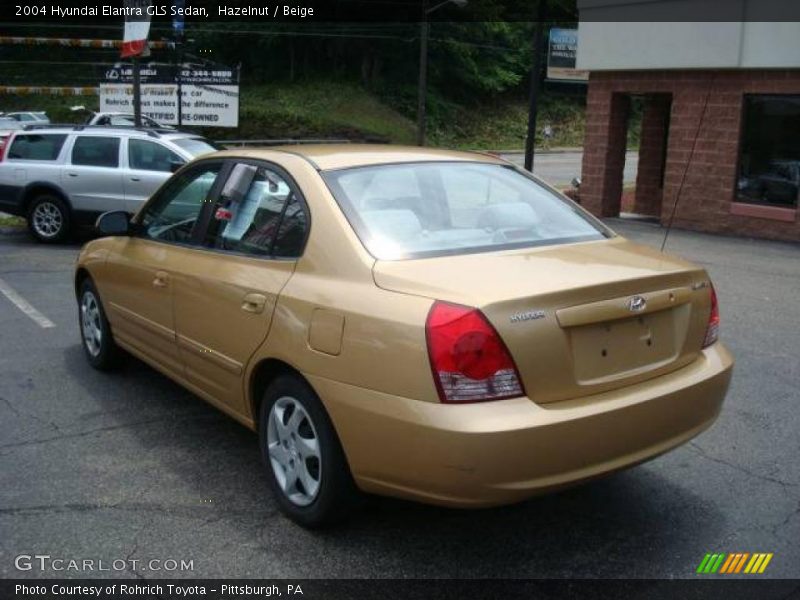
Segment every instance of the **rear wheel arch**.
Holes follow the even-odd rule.
[[[26,215],[29,211],[31,203],[38,197],[43,194],[53,194],[63,201],[71,213],[73,208],[67,194],[57,186],[47,183],[34,182],[28,185],[23,192],[23,198],[22,205]]]
[[[267,358],[259,362],[253,370],[250,378],[249,391],[250,416],[255,424],[258,424],[260,413],[261,405],[265,391],[274,380],[282,375],[294,375],[310,386],[308,382],[296,368],[281,360],[273,358]]]

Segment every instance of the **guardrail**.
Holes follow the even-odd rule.
[[[344,144],[351,143],[351,140],[345,139],[258,139],[254,140],[250,139],[248,140],[215,140],[215,143],[228,147],[265,146],[285,145],[306,144]]]

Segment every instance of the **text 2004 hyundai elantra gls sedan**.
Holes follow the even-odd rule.
[[[219,152],[190,163],[166,182],[130,222],[126,213],[106,213],[97,223],[105,237],[85,245],[74,274],[83,343],[89,363],[104,370],[113,364],[121,348],[143,360],[258,433],[270,481],[283,511],[309,527],[341,518],[365,491],[462,508],[505,504],[642,462],[685,442],[712,424],[718,414],[730,379],[733,358],[717,340],[719,317],[715,292],[703,268],[625,240],[551,188],[501,160],[485,155],[410,148],[365,146],[304,146]]]

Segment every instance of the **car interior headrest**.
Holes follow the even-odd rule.
[[[387,210],[372,210],[362,211],[360,215],[362,219],[373,235],[383,235],[390,238],[397,239],[401,239],[417,235],[422,232],[422,227],[418,218],[413,211],[400,209],[391,209]]]
[[[516,202],[514,203],[508,203],[489,205],[479,215],[477,224],[480,227],[492,229],[511,228],[517,229],[535,226],[541,221],[533,208],[528,204],[524,202]]]

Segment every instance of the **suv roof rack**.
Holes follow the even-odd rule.
[[[76,131],[80,131],[89,129],[94,130],[109,130],[136,131],[144,133],[151,137],[161,137],[161,134],[176,133],[182,133],[174,129],[146,127],[123,126],[95,125],[67,123],[69,124],[32,124],[24,126],[22,130],[27,131],[52,128],[61,129],[67,128]]]
[[[57,123],[33,123],[29,124],[26,124],[21,127],[20,130],[27,131],[39,129],[54,128],[70,128],[74,127],[74,123],[70,124],[64,123],[61,124]]]

